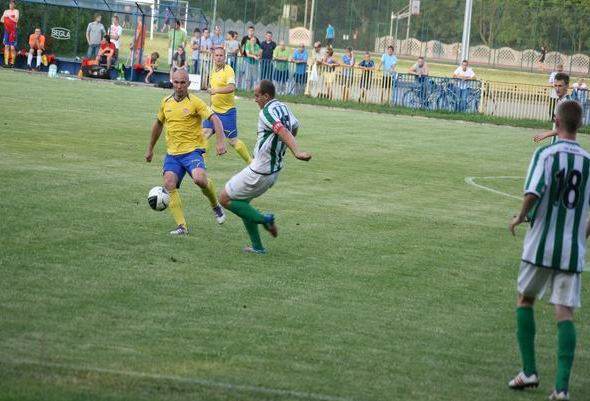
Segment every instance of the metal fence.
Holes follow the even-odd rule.
[[[386,104],[421,109],[473,113],[478,111],[481,92],[481,82],[439,77],[417,77],[413,75],[397,73],[392,76],[379,71],[357,67],[316,65],[272,60],[257,60],[246,57],[236,57],[228,60],[235,70],[237,88],[250,91],[256,83],[263,79],[273,80],[280,94],[293,95],[305,94],[312,97],[341,101],[350,101],[366,103]],[[209,56],[202,59],[199,73],[205,86],[212,63]]]

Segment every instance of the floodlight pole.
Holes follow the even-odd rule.
[[[308,26],[307,25],[308,17],[308,1],[310,0],[305,0],[305,4],[304,19],[304,27]]]
[[[473,0],[466,0],[464,21],[462,41],[461,52],[461,60],[469,60],[470,35],[471,25],[472,10]]]

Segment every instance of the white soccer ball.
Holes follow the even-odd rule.
[[[152,209],[157,211],[161,211],[167,208],[170,202],[170,197],[168,191],[164,187],[159,186],[152,188],[149,192],[147,200],[149,205]]]

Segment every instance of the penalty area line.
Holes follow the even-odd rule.
[[[491,176],[487,177],[466,177],[464,181],[467,184],[475,187],[481,189],[500,195],[521,201],[523,197],[520,197],[504,192],[482,185],[475,182],[475,179],[522,179],[522,177],[510,176]]]
[[[131,377],[145,379],[160,380],[164,380],[207,387],[221,388],[221,389],[286,397],[296,398],[306,400],[329,401],[353,401],[353,399],[322,394],[291,390],[278,389],[260,386],[235,384],[204,379],[178,376],[113,369],[88,366],[79,366],[61,363],[43,362],[28,360],[0,360],[0,364],[4,363],[14,365],[31,365],[49,368],[56,368],[79,372],[90,372]]]

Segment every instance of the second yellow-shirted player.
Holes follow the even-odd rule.
[[[216,147],[218,156],[226,153],[222,123],[212,110],[200,98],[188,95],[189,77],[186,70],[177,70],[172,77],[174,94],[162,100],[156,120],[153,125],[151,136],[145,156],[146,162],[151,162],[153,155],[153,150],[162,132],[164,126],[166,126],[166,142],[167,154],[164,161],[163,170],[164,186],[170,195],[170,203],[168,208],[176,221],[177,229],[170,231],[171,235],[183,235],[188,234],[188,228],[183,212],[180,194],[178,190],[185,174],[188,173],[209,200],[218,223],[222,224],[225,220],[225,215],[218,201],[213,183],[207,176],[205,163],[203,156],[207,147],[207,139],[203,134],[201,126],[203,120],[210,120],[217,136]]]
[[[246,145],[238,138],[237,121],[237,112],[235,106],[235,74],[232,67],[225,63],[225,50],[222,48],[216,48],[213,55],[214,61],[213,69],[210,75],[209,84],[209,92],[211,95],[211,108],[221,121],[222,123],[225,136],[231,145],[245,162],[249,164],[252,158]],[[208,138],[213,134],[213,126],[209,120],[203,122],[204,135]]]

